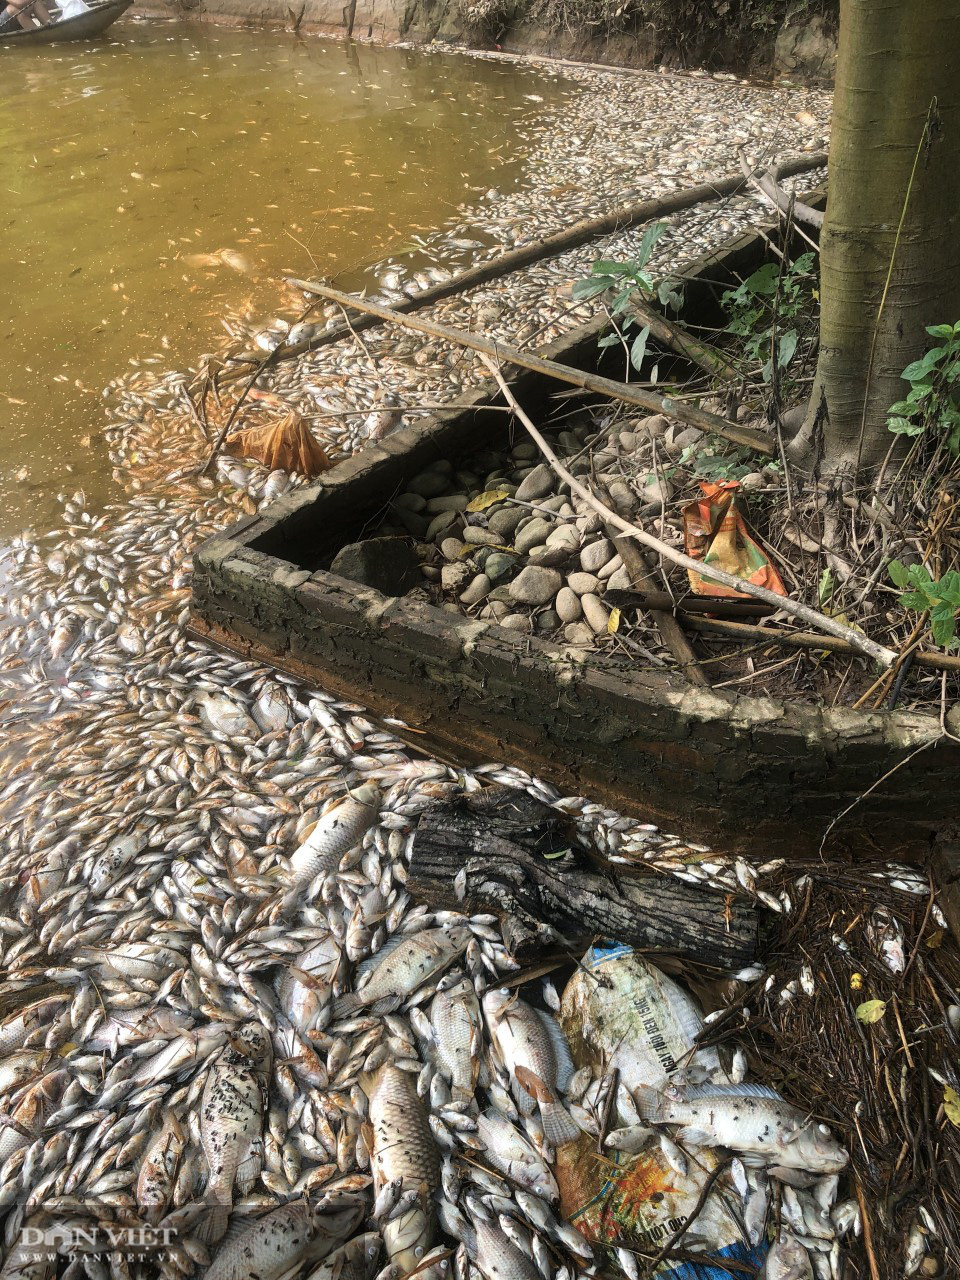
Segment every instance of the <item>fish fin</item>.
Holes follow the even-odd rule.
[[[556,1063],[556,1082],[558,1090],[562,1092],[567,1086],[574,1073],[575,1069],[568,1043],[564,1034],[557,1020],[551,1015],[537,1008],[535,1011],[543,1024],[553,1046]]]
[[[235,1184],[241,1195],[245,1195],[249,1193],[259,1178],[263,1163],[264,1153],[264,1147],[262,1138],[258,1136],[251,1144],[246,1156],[240,1163],[236,1171]]]
[[[700,1128],[694,1125],[687,1125],[680,1128],[676,1135],[677,1139],[683,1143],[701,1147],[708,1147],[718,1145],[716,1137],[711,1131]]]
[[[550,1145],[556,1149],[570,1143],[578,1141],[581,1135],[581,1130],[565,1107],[557,1101],[549,1102],[540,1101],[540,1114],[545,1137]]]
[[[649,1086],[637,1085],[632,1089],[632,1094],[640,1119],[657,1122],[661,1119],[662,1107],[662,1101],[661,1094],[655,1089]]]
[[[515,1067],[514,1076],[517,1083],[528,1096],[540,1102],[550,1102],[556,1100],[556,1096],[543,1080],[530,1069],[521,1064]]]
[[[707,1084],[682,1086],[684,1100],[695,1101],[702,1098],[715,1097],[755,1097],[775,1100],[781,1102],[785,1101],[780,1093],[767,1086],[750,1083],[738,1084]]]
[[[334,1022],[349,1016],[363,1007],[363,1001],[354,993],[347,993],[333,1000],[331,1010],[332,1018]]]
[[[402,1002],[404,997],[396,995],[390,995],[381,998],[368,1006],[370,1012],[375,1015],[380,1016],[391,1013],[397,1009]]]
[[[232,1202],[225,1201],[218,1188],[208,1189],[204,1201],[204,1212],[193,1233],[203,1244],[210,1245],[217,1244],[226,1232],[232,1208]]]
[[[358,1082],[365,1095],[369,1098],[372,1092],[376,1087],[383,1066],[374,1071],[362,1073],[358,1078]],[[368,1150],[372,1151],[372,1145],[368,1145]]]
[[[384,959],[403,943],[411,940],[409,935],[403,934],[395,934],[387,939],[375,954],[359,962],[355,967],[355,972],[358,980],[364,978],[382,963]]]

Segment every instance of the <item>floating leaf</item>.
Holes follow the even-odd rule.
[[[862,1023],[869,1024],[878,1022],[884,1015],[886,1007],[886,1001],[874,999],[861,1003],[856,1009],[856,1016]]]
[[[484,491],[467,504],[466,510],[471,513],[482,511],[494,504],[501,501],[510,496],[509,491],[502,489]]]
[[[619,608],[614,608],[611,612],[608,620],[607,629],[609,634],[615,634],[619,627],[621,619],[621,612]]]
[[[960,1097],[954,1089],[950,1086],[946,1086],[944,1090],[944,1096],[943,1103],[944,1111],[947,1117],[954,1126],[960,1127]]]

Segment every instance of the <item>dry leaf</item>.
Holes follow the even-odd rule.
[[[943,1103],[944,1111],[948,1119],[955,1126],[960,1127],[960,1097],[954,1089],[950,1086],[946,1086],[944,1090],[944,1096]]]
[[[292,410],[279,421],[255,427],[246,428],[230,438],[225,445],[225,451],[234,456],[251,458],[261,462],[271,470],[279,469],[312,477],[319,475],[334,465],[307,427],[302,416],[296,410]]]
[[[510,495],[506,490],[490,490],[482,493],[469,502],[466,508],[467,511],[472,513],[482,511],[498,502],[502,501]]]
[[[855,972],[851,975],[850,982],[851,990],[858,991],[862,988],[863,982],[863,975],[859,972]]]
[[[934,931],[930,934],[926,940],[925,946],[929,949],[935,949],[940,947],[943,941],[946,932],[942,928]]]
[[[620,609],[615,607],[612,610],[608,619],[607,630],[609,634],[615,634],[619,627],[621,619],[621,613]]]
[[[856,1009],[856,1016],[862,1023],[869,1024],[878,1022],[884,1015],[886,1007],[886,1001],[874,999],[861,1003]]]

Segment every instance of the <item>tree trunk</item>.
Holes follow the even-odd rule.
[[[829,162],[829,201],[821,245],[821,328],[817,375],[805,420],[789,451],[795,460],[829,475],[842,475],[880,466],[893,439],[886,427],[887,409],[908,390],[899,374],[931,344],[924,325],[960,320],[960,0],[842,0],[834,109]],[[882,296],[892,258],[893,268],[885,301]]]

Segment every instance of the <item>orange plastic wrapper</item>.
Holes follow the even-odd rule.
[[[225,446],[225,451],[234,456],[255,459],[272,470],[279,469],[311,477],[319,475],[332,467],[333,463],[316,440],[300,414],[294,409],[278,421],[244,429],[229,438]]]
[[[738,481],[727,481],[719,483],[700,482],[703,498],[687,504],[683,509],[685,548],[688,555],[783,596],[788,595],[779,576],[766,555],[749,533],[737,501]],[[719,597],[742,597],[746,594],[705,578],[695,570],[687,570],[692,591],[699,595]]]

